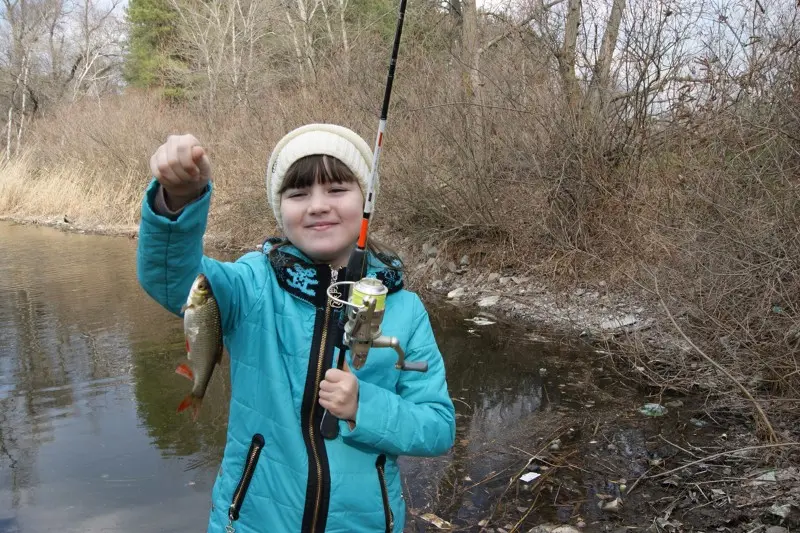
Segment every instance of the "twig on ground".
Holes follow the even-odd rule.
[[[800,447],[800,442],[792,442],[790,443],[778,443],[754,446],[746,447],[722,452],[696,460],[676,468],[648,477],[648,479],[653,479],[669,475],[692,466],[698,464],[713,460],[717,458],[747,451],[784,447],[792,447],[796,446]]]
[[[664,435],[659,434],[658,437],[665,442],[670,445],[682,451],[695,458],[699,457],[698,456],[690,451],[675,444],[670,441],[664,437],[662,436]]]
[[[769,442],[775,443],[780,441],[772,426],[766,414],[750,392],[733,376],[723,367],[711,358],[688,337],[683,330],[677,323],[673,315],[668,308],[658,288],[658,279],[654,275],[654,286],[656,294],[664,311],[671,322],[678,332],[691,347],[708,362],[733,382],[753,405],[767,429]]]

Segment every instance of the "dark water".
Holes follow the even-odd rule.
[[[212,482],[225,439],[227,372],[217,372],[198,423],[174,411],[187,391],[187,382],[173,371],[184,357],[181,321],[150,300],[139,287],[135,274],[135,241],[125,238],[70,234],[51,229],[0,223],[0,533],[63,532],[205,531]],[[516,423],[538,412],[579,404],[579,397],[566,395],[558,371],[550,362],[572,356],[559,351],[558,344],[543,344],[528,340],[526,331],[497,326],[476,326],[454,308],[430,308],[440,346],[447,363],[448,380],[458,415],[458,444],[448,456],[432,459],[403,458],[407,500],[418,513],[447,508],[455,517],[476,517],[492,496],[479,490],[453,496],[454,480],[482,480],[497,464],[483,449],[507,437]],[[407,531],[422,530],[423,522],[409,518]]]

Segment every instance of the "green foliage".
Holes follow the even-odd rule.
[[[180,58],[176,57],[173,45],[177,34],[176,25],[177,13],[169,4],[167,0],[130,0],[126,13],[129,30],[128,37],[128,51],[125,61],[124,75],[126,82],[135,87],[142,88],[162,87],[172,93],[181,89],[169,80],[168,72],[172,63],[176,61],[180,62]]]

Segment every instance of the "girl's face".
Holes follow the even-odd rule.
[[[359,234],[363,210],[364,199],[357,181],[322,181],[315,179],[312,184],[296,183],[282,192],[280,209],[284,232],[289,241],[314,261],[327,263],[336,268],[346,265]]]

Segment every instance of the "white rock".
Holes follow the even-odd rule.
[[[480,307],[490,307],[496,305],[500,299],[500,295],[495,295],[489,296],[483,298],[476,303]]]
[[[450,291],[447,295],[448,299],[453,299],[462,297],[465,293],[466,292],[464,287],[459,287],[455,289]]]
[[[637,318],[630,314],[629,314],[619,318],[614,318],[602,321],[600,325],[601,329],[607,330],[619,328],[635,324],[637,322]]]

